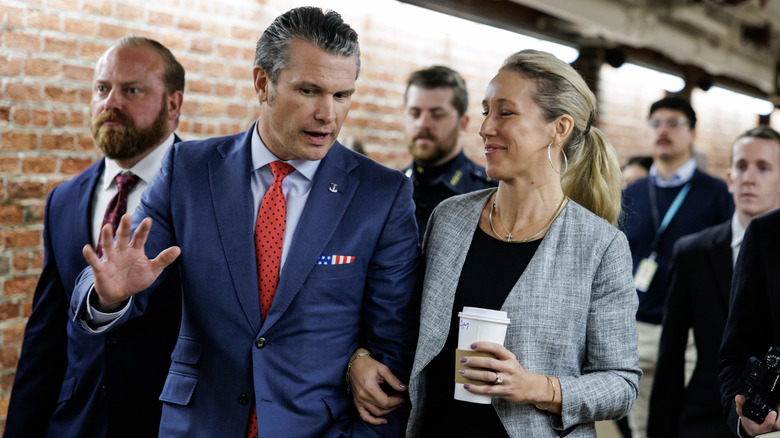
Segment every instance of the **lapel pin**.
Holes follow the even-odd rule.
[[[328,190],[331,192],[335,193],[338,192],[338,185],[335,183],[330,183]]]

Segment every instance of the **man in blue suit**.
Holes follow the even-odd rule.
[[[163,404],[158,400],[170,363],[170,356],[177,337],[181,310],[180,288],[175,274],[170,276],[151,300],[149,312],[114,331],[90,337],[69,320],[69,305],[77,275],[87,266],[80,254],[84,244],[97,243],[104,217],[113,199],[120,200],[117,177],[131,173],[140,178],[126,188],[126,210],[131,213],[140,201],[141,194],[160,167],[165,152],[177,139],[174,133],[181,109],[184,85],[184,70],[168,49],[155,41],[139,37],[126,37],[109,48],[96,63],[91,104],[91,128],[96,144],[105,157],[72,180],[53,189],[47,200],[44,227],[44,266],[34,296],[32,313],[28,322],[7,415],[5,437],[126,437],[156,436]]]
[[[175,145],[165,158],[160,172],[146,192],[132,220],[135,231],[130,242],[130,217],[123,218],[114,241],[110,228],[104,228],[101,242],[108,242],[102,262],[89,246],[83,252],[92,269],[85,270],[72,300],[76,319],[87,332],[95,330],[94,311],[112,313],[115,319],[100,327],[110,331],[153,309],[149,300],[159,292],[156,284],[178,271],[181,275],[183,299],[182,323],[169,374],[160,399],[164,402],[160,436],[241,438],[254,435],[249,426],[256,414],[258,435],[266,437],[401,436],[407,416],[403,409],[392,413],[386,425],[374,426],[361,422],[346,389],[344,378],[352,352],[363,346],[399,377],[408,379],[417,335],[418,305],[418,247],[411,182],[401,174],[341,146],[335,139],[348,112],[359,69],[357,34],[334,12],[304,6],[280,15],[258,40],[253,76],[261,114],[250,130],[236,135]],[[264,227],[265,195],[281,185],[286,215],[277,286],[266,317],[261,317],[260,275],[263,247],[256,249],[253,234]],[[280,167],[292,171],[282,181],[276,175]]]

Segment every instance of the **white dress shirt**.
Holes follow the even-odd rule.
[[[730,245],[732,249],[732,265],[734,266],[736,262],[739,251],[742,243],[746,228],[747,227],[743,226],[739,220],[737,212],[735,211],[732,218],[731,225],[732,237]]]
[[[655,164],[651,165],[649,172],[650,181],[655,185],[660,188],[678,187],[686,183],[692,179],[697,167],[696,160],[692,157],[675,171],[668,179],[664,179],[659,175],[658,170]]]

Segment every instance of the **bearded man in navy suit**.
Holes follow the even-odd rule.
[[[161,398],[164,402],[160,437],[240,437],[259,435],[266,437],[401,436],[407,414],[402,408],[390,414],[386,425],[371,426],[361,420],[343,381],[354,351],[363,346],[402,379],[409,376],[417,335],[418,315],[418,243],[411,183],[402,173],[385,167],[340,145],[335,139],[347,115],[359,70],[359,49],[356,32],[335,12],[304,6],[280,15],[263,33],[258,43],[253,73],[255,90],[261,105],[259,119],[248,131],[235,135],[176,145],[170,150],[132,219],[133,237],[130,218],[124,217],[114,237],[109,228],[104,228],[105,257],[101,262],[90,246],[83,251],[91,267],[84,271],[71,304],[76,308],[75,320],[90,332],[95,311],[113,313],[114,320],[103,326],[110,331],[152,310],[149,300],[159,292],[156,284],[178,271],[181,277],[183,302],[182,324]],[[266,214],[276,219],[284,213],[278,265],[270,271],[279,274],[274,297],[260,301],[259,288],[265,287],[265,243],[257,237],[267,225]],[[278,208],[268,213],[266,199],[278,191],[273,201]]]
[[[103,220],[114,199],[131,213],[139,203],[141,194],[157,171],[168,148],[179,139],[174,135],[182,105],[185,71],[169,50],[156,41],[141,37],[125,37],[109,48],[96,63],[91,102],[91,129],[95,142],[105,157],[68,182],[53,189],[47,200],[44,223],[44,266],[33,299],[33,309],[27,325],[7,415],[4,437],[71,437],[88,438],[156,436],[162,408],[159,397],[170,363],[170,356],[177,336],[181,311],[180,287],[175,273],[159,286],[159,292],[149,303],[150,311],[117,330],[90,336],[70,321],[70,304],[76,277],[87,265],[80,253],[84,244],[97,244]],[[126,187],[127,199],[119,202],[117,178],[122,175],[135,181]]]

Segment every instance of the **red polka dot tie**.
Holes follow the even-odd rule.
[[[101,229],[107,224],[111,224],[113,232],[115,234],[121,218],[127,212],[127,203],[128,195],[141,179],[138,176],[130,173],[116,175],[115,180],[118,191],[116,195],[111,200],[108,205],[102,222]],[[99,241],[96,252],[99,258],[103,256],[103,250]]]
[[[264,321],[272,303],[278,282],[286,219],[286,202],[282,188],[282,180],[295,170],[291,165],[278,161],[269,163],[275,180],[262,199],[257,218],[255,233],[255,246],[261,310],[261,320]],[[258,427],[255,404],[253,403],[251,416],[247,431],[246,437],[258,437]]]

